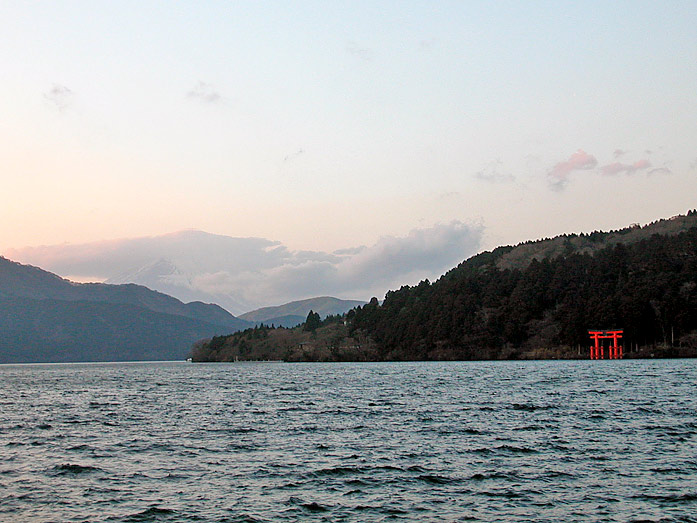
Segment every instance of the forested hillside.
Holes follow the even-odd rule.
[[[365,331],[378,344],[385,359],[468,359],[517,357],[524,353],[544,356],[546,349],[567,347],[572,352],[589,344],[587,332],[589,328],[625,328],[627,349],[644,348],[657,345],[694,346],[697,336],[697,226],[672,235],[650,234],[631,243],[617,242],[589,252],[580,252],[572,247],[576,239],[600,243],[608,240],[609,234],[595,233],[589,235],[561,237],[567,247],[565,253],[540,259],[534,258],[523,268],[499,268],[500,261],[512,252],[512,248],[503,248],[476,256],[450,271],[433,284],[425,281],[416,286],[388,292],[382,306],[375,301],[349,314],[353,331]],[[631,234],[636,228],[628,228],[613,235]],[[691,212],[684,218],[695,220],[695,212]]]
[[[376,346],[370,339],[358,332],[353,336],[349,335],[349,329],[344,319],[338,316],[329,316],[323,320],[311,310],[304,325],[293,328],[274,328],[261,325],[226,336],[219,336],[195,343],[191,356],[194,362],[225,362],[251,360],[318,361],[375,361],[382,358]]]
[[[288,352],[295,342],[303,347],[302,357],[330,360],[346,359],[355,351],[356,359],[401,360],[551,358],[588,357],[588,329],[624,328],[625,353],[630,357],[671,356],[697,356],[697,212],[692,211],[686,215],[659,221],[644,227],[633,226],[617,231],[564,236],[497,249],[474,256],[432,283],[427,281],[388,292],[382,305],[376,298],[346,314],[344,339],[337,339],[341,329],[333,328],[330,335],[323,335],[325,327],[319,327],[313,337],[264,332],[264,356],[272,359],[297,358],[297,353]],[[238,349],[243,333],[229,339],[216,338],[216,350],[228,359],[257,354],[255,336],[249,331],[241,354]],[[198,346],[196,353],[200,359],[215,360],[220,358],[205,343]]]

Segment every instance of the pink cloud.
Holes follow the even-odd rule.
[[[558,163],[549,171],[548,175],[551,179],[552,185],[558,188],[563,188],[567,182],[569,176],[573,171],[580,170],[590,170],[595,168],[598,164],[597,159],[593,156],[580,149],[571,155],[568,160]]]
[[[615,175],[621,173],[632,174],[638,171],[647,169],[652,166],[648,159],[643,159],[630,164],[625,164],[617,162],[603,166],[601,170],[604,175]]]

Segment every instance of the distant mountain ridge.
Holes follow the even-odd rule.
[[[414,229],[402,237],[384,236],[372,245],[338,249],[331,251],[291,249],[279,241],[256,237],[233,237],[196,230],[187,230],[153,236],[93,241],[87,243],[31,246],[5,249],[1,254],[16,261],[37,266],[75,281],[120,284],[134,283],[172,296],[184,302],[199,301],[217,304],[236,316],[259,308],[322,295],[365,299],[405,280],[411,283],[435,275],[477,251],[484,228],[453,221],[428,228]]]
[[[202,338],[228,333],[249,327],[253,324],[235,317],[217,305],[195,302],[185,304],[173,297],[136,285],[82,284],[74,283],[36,267],[19,264],[0,256],[0,362],[137,360],[150,359],[184,359],[190,344]]]
[[[97,283],[75,283],[37,267],[17,263],[0,257],[0,296],[19,296],[36,299],[53,299],[71,301],[104,302],[137,305],[153,311],[187,317],[221,325],[226,325],[232,328],[245,327],[244,323],[218,305],[199,302],[184,303],[173,297],[137,284],[129,284],[117,285]]]
[[[273,324],[277,326],[282,326],[289,327],[297,325],[305,321],[307,315],[311,310],[317,313],[323,318],[330,315],[341,315],[358,306],[364,305],[367,302],[355,300],[344,300],[327,296],[294,301],[278,306],[265,307],[248,312],[238,317],[247,321],[262,322],[268,325]]]

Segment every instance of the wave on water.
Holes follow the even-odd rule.
[[[162,508],[156,506],[152,506],[142,511],[125,516],[126,517],[109,518],[108,521],[119,521],[123,523],[150,522],[171,521],[181,521],[184,519],[172,509]]]
[[[74,475],[98,472],[103,470],[98,467],[91,466],[87,465],[83,465],[67,463],[68,464],[55,465],[51,470],[52,475]]]
[[[693,504],[697,501],[697,492],[688,492],[690,493],[672,494],[640,494],[633,497],[637,499],[657,501],[663,504],[682,504],[686,503]],[[697,506],[695,506],[695,511],[697,511]]]
[[[351,522],[497,521],[567,523],[608,522],[697,523],[697,462],[694,451],[697,429],[697,360],[656,362],[626,361],[620,366],[598,365],[594,362],[488,362],[205,365],[166,363],[123,365],[0,367],[0,398],[14,398],[0,411],[0,521],[51,523],[215,522],[220,523]]]

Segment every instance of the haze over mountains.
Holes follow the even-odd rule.
[[[197,302],[185,304],[174,298],[138,285],[79,284],[68,281],[39,268],[20,264],[0,257],[0,363],[17,362],[105,361],[185,359],[192,343],[202,338],[229,333],[253,325],[233,316],[219,306]]]
[[[97,281],[116,284],[135,283],[173,296],[185,302],[196,300],[220,305],[233,314],[238,315],[260,308],[320,296],[335,296],[341,299],[368,299],[372,296],[382,296],[389,288],[434,277],[476,252],[481,242],[482,228],[456,222],[423,229],[416,229],[401,237],[383,237],[373,245],[338,250],[330,253],[314,251],[293,251],[279,242],[260,238],[236,238],[191,230],[160,236],[106,241],[77,245],[57,245],[5,250],[4,255],[13,260],[38,266],[77,281]]]
[[[364,302],[322,297],[249,312],[247,320],[235,317],[217,305],[199,302],[183,303],[177,299],[137,284],[74,283],[34,266],[24,265],[0,257],[0,363],[84,361],[179,360],[186,358],[193,343],[201,339],[226,334],[251,327],[261,322],[291,327],[302,323],[310,309],[318,311],[323,317],[330,314],[341,314]]]
[[[539,270],[554,265],[567,276],[554,279],[556,292],[563,293],[565,307],[573,309],[578,303],[577,278],[588,273],[598,251],[606,253],[597,260],[635,256],[643,266],[610,276],[609,283],[629,281],[618,293],[617,301],[637,292],[636,275],[654,268],[652,264],[669,267],[640,284],[656,294],[639,293],[629,301],[632,308],[639,311],[641,318],[623,319],[626,328],[635,324],[634,332],[653,328],[643,335],[647,341],[674,332],[685,340],[691,335],[695,284],[693,274],[694,249],[692,239],[697,229],[697,211],[658,222],[642,227],[634,226],[615,232],[560,236],[480,253],[447,272],[432,285],[425,281],[414,287],[403,286],[397,291],[390,291],[381,307],[373,300],[353,314],[353,328],[359,327],[383,344],[391,338],[402,340],[391,348],[398,351],[414,345],[399,357],[422,358],[423,339],[413,333],[436,331],[440,350],[445,350],[447,337],[439,331],[460,332],[463,322],[471,324],[464,332],[480,336],[466,343],[476,348],[499,342],[496,332],[517,332],[516,328],[490,330],[492,318],[507,325],[535,304],[526,301],[547,274]],[[219,306],[197,302],[184,304],[180,300],[135,284],[74,283],[36,267],[24,265],[0,257],[0,362],[184,359],[194,342],[248,328],[259,322],[284,326],[283,321],[298,323],[310,308],[324,315],[341,313],[360,303],[326,297],[291,302],[283,306],[260,308],[237,319]],[[532,327],[548,326],[545,332],[563,332],[554,300],[534,312],[506,346],[518,343],[565,343],[554,337],[526,340],[524,333]],[[601,320],[584,316],[572,341],[579,344],[588,324]],[[512,305],[492,307],[494,297],[504,299],[520,295],[526,297]],[[619,311],[615,305],[604,311],[602,321],[619,322],[609,314]],[[457,356],[464,341],[453,341],[448,357]],[[589,316],[589,306],[584,304],[572,313]],[[567,259],[588,267],[580,269],[564,265]],[[689,263],[677,277],[673,266],[682,267],[686,259]],[[584,298],[595,304],[602,301],[595,295]],[[669,316],[655,311],[674,310]],[[482,284],[490,290],[480,296]],[[662,304],[673,295],[681,298]],[[526,290],[516,290],[521,284]]]

